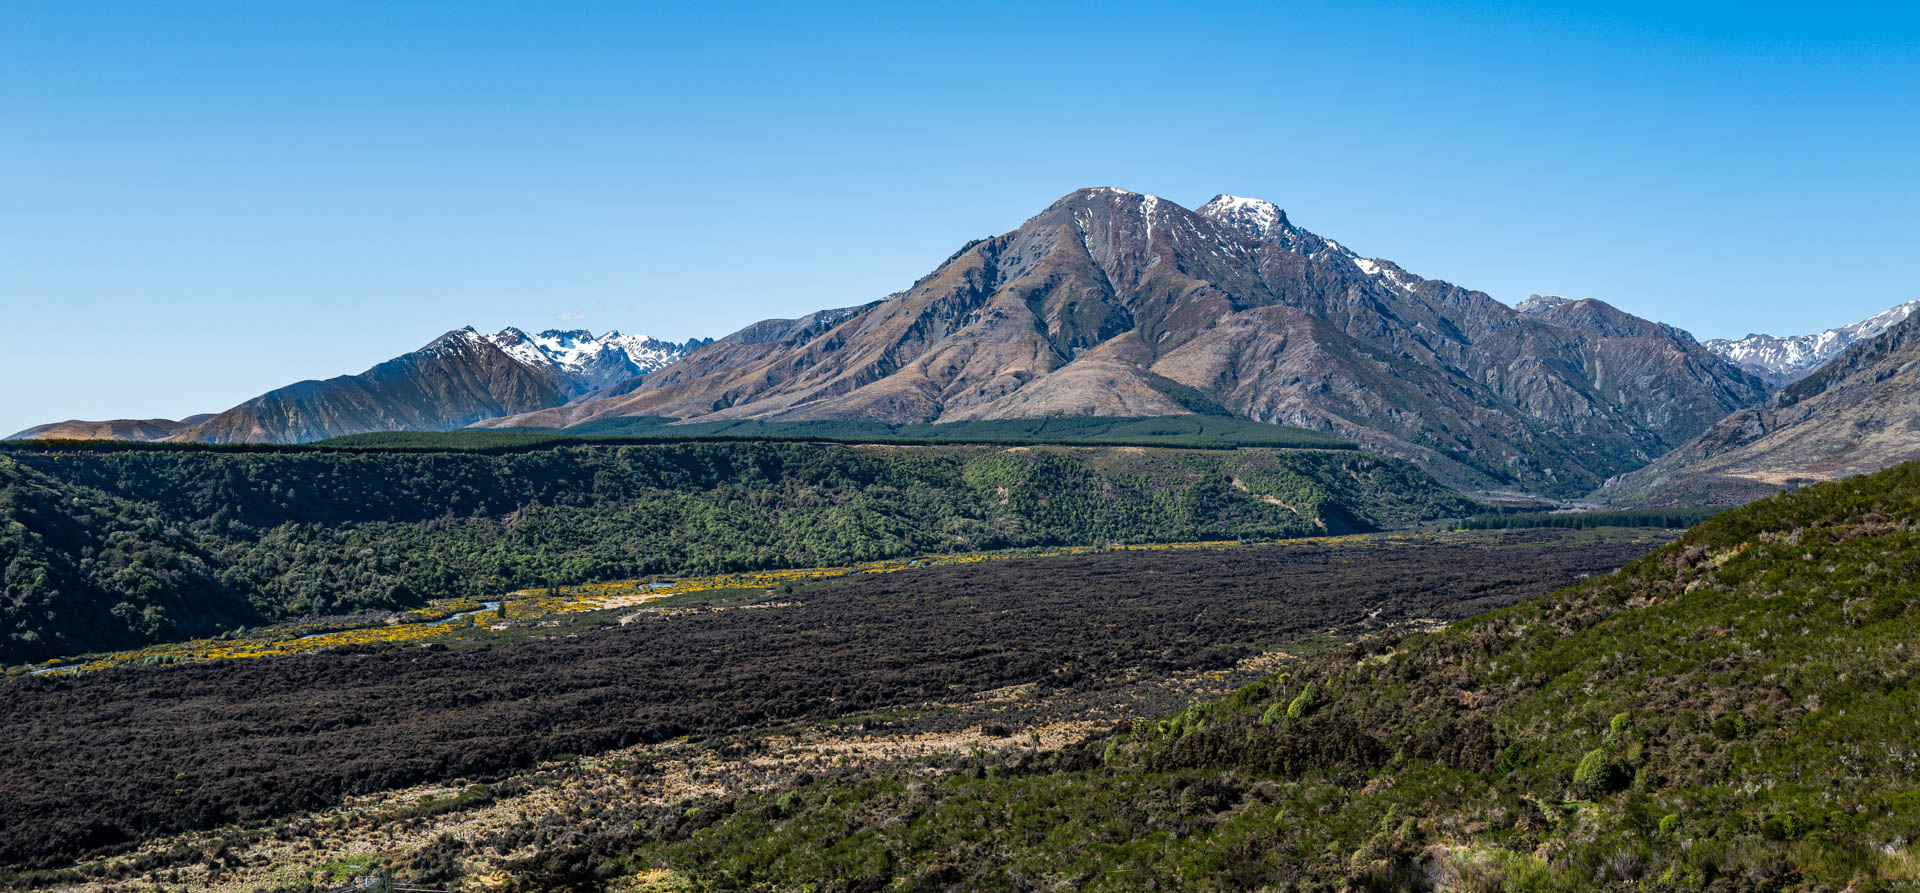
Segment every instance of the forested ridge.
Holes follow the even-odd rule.
[[[564,446],[502,453],[179,449],[25,449],[0,452],[0,583],[0,661],[11,662],[202,635],[232,626],[289,617],[408,607],[433,598],[641,576],[839,564],[923,552],[1084,543],[1281,537],[1359,531],[1472,512],[1473,505],[1407,463],[1353,451],[1197,451],[1104,447],[856,446],[744,441]]]

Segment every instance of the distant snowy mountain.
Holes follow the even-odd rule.
[[[1547,295],[1533,294],[1514,308],[1520,312],[1536,316],[1563,305],[1572,303],[1573,299],[1557,295]]]
[[[517,328],[509,327],[484,338],[511,356],[531,366],[553,368],[588,390],[596,390],[625,382],[667,365],[701,342],[697,339],[681,344],[662,341],[643,335],[624,335],[615,330],[596,337],[588,330],[546,330],[532,336]]]
[[[1823,338],[1815,344],[1831,343],[1835,334],[1879,324],[1897,312],[1907,318],[1844,350],[1801,379],[1773,392],[1766,404],[1731,413],[1707,431],[1645,467],[1610,480],[1594,497],[1612,505],[1733,505],[1816,482],[1872,472],[1920,458],[1920,433],[1912,422],[1920,413],[1920,314],[1914,314],[1915,303],[1908,303],[1852,326],[1800,339],[1770,339],[1778,343]]]
[[[710,339],[696,339],[680,344],[611,332],[598,336],[584,330],[547,330],[533,336],[511,327],[487,336],[465,326],[445,334],[417,350],[382,363],[358,374],[292,384],[266,393],[220,413],[181,420],[70,421],[31,428],[12,437],[148,440],[223,443],[246,442],[300,443],[349,434],[403,430],[448,430],[497,416],[524,413],[620,392]]]
[[[1764,334],[1751,334],[1741,339],[1714,339],[1703,343],[1708,349],[1767,381],[1770,386],[1779,388],[1804,378],[1855,344],[1876,337],[1907,318],[1920,306],[1920,299],[1903,303],[1862,321],[1814,334],[1782,337]]]

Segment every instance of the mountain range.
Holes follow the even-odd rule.
[[[1714,355],[1684,332],[1623,313],[1598,301],[1570,301],[1524,314],[1480,292],[1420,277],[1300,228],[1271,202],[1222,194],[1193,211],[1161,198],[1112,188],[1071,192],[1009,233],[970,242],[909,288],[878,301],[792,320],[765,322],[698,348],[624,393],[480,422],[479,427],[565,427],[605,418],[644,415],[692,419],[849,420],[907,423],[1066,415],[1146,416],[1211,411],[1331,432],[1389,454],[1418,459],[1456,485],[1576,495],[1654,458],[1765,396],[1765,383]]]
[[[1853,345],[1873,338],[1907,318],[1920,306],[1920,299],[1905,302],[1859,322],[1813,334],[1782,337],[1764,334],[1751,334],[1739,339],[1715,339],[1705,342],[1706,347],[1777,388],[1785,386],[1806,377]]]
[[[468,327],[446,333],[419,349],[377,365],[359,374],[304,381],[278,388],[219,413],[172,420],[69,421],[39,426],[14,434],[12,439],[112,439],[218,443],[258,442],[298,443],[355,433],[398,430],[452,430],[486,418],[556,406],[598,393],[612,393],[674,360],[700,340],[677,344],[612,332],[597,337],[585,330],[550,330],[531,335],[513,327],[485,336]]]
[[[1297,226],[1272,202],[1221,194],[1193,211],[1157,197],[1106,187],[1073,191],[1008,233],[970,241],[906,289],[872,302],[753,324],[722,338],[673,343],[612,332],[459,329],[357,375],[283,386],[221,413],[180,419],[69,421],[28,429],[14,437],[295,443],[370,431],[579,426],[638,416],[705,422],[849,421],[897,425],[1061,416],[1225,415],[1313,429],[1421,463],[1449,484],[1478,492],[1520,491],[1564,498],[1594,494],[1607,502],[1739,500],[1789,483],[1883,468],[1920,441],[1897,417],[1906,336],[1894,337],[1920,300],[1820,334],[1697,341],[1685,331],[1591,300],[1536,294],[1512,308],[1481,292],[1417,275]]]
[[[1909,316],[1877,336],[1858,343],[1805,377],[1774,393],[1765,405],[1736,411],[1695,439],[1642,468],[1609,481],[1596,495],[1613,504],[1737,504],[1809,483],[1877,471],[1899,463],[1920,458],[1920,316]]]

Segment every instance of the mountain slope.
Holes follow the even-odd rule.
[[[1642,426],[1663,434],[1663,439],[1703,430],[1702,422],[1723,418],[1729,408],[1753,405],[1759,398],[1752,379],[1743,380],[1726,374],[1726,363],[1685,331],[1630,315],[1596,299],[1561,300],[1531,312],[1532,318],[1587,334],[1577,352],[1586,378],[1604,399],[1620,408]]]
[[[1095,732],[1081,744],[1010,761],[905,759],[894,767],[808,776],[796,786],[663,810],[625,838],[554,847],[526,864],[526,890],[564,879],[566,870],[642,874],[660,888],[713,886],[951,889],[1596,890],[1910,890],[1914,884],[1920,789],[1911,743],[1919,737],[1919,549],[1907,520],[1920,515],[1920,463],[1867,477],[1827,484],[1720,514],[1668,546],[1603,578],[1426,635],[1379,639],[1308,660],[1224,699]]]
[[[36,426],[11,435],[7,439],[156,441],[178,433],[211,418],[213,414],[200,414],[179,420],[161,419],[121,419],[100,421],[72,420]]]
[[[450,332],[416,351],[382,363],[363,373],[320,381],[304,381],[263,394],[166,439],[178,442],[231,443],[254,442],[300,443],[348,434],[400,430],[448,430],[493,416],[533,410],[562,403],[574,392],[574,384],[556,367],[527,365],[468,327]]]
[[[1392,262],[1362,258],[1337,243],[1296,227],[1268,202],[1221,195],[1194,212],[1153,196],[1100,187],[1072,192],[1009,234],[970,243],[909,289],[863,307],[759,325],[702,347],[624,395],[483,423],[489,427],[561,427],[617,416],[911,423],[1060,415],[1154,416],[1185,412],[1177,395],[1194,392],[1246,418],[1324,430],[1397,455],[1421,459],[1454,482],[1578,493],[1697,434],[1732,409],[1759,401],[1762,384],[1701,350],[1678,330],[1645,330],[1627,338],[1532,318],[1477,292],[1407,274]],[[1629,360],[1635,350],[1656,352],[1652,359]]]
[[[598,337],[585,330],[547,330],[533,336],[511,327],[483,337],[469,327],[449,333],[419,350],[380,364],[358,375],[298,383],[269,392],[219,414],[202,414],[178,421],[159,419],[61,422],[27,429],[7,439],[91,439],[148,441],[297,443],[354,433],[405,430],[444,431],[495,415],[528,411],[631,390],[646,375],[671,363],[703,340],[678,344],[613,332]]]
[[[1855,344],[1873,338],[1907,318],[1920,304],[1920,299],[1903,303],[1859,322],[1815,334],[1781,337],[1763,334],[1752,334],[1740,339],[1714,339],[1705,343],[1706,347],[1744,369],[1764,379],[1772,387],[1783,387],[1805,377]]]
[[[1595,497],[1616,504],[1727,504],[1747,501],[1783,489],[1817,481],[1871,472],[1920,457],[1920,354],[1920,316],[1912,316],[1871,340],[1857,344],[1807,377],[1775,393],[1766,406],[1736,411],[1697,438],[1645,467],[1608,482]]]

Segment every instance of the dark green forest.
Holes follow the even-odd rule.
[[[1224,699],[1119,725],[1071,747],[1007,760],[845,772],[784,790],[681,805],[617,841],[558,848],[535,861],[540,889],[669,864],[698,889],[781,888],[806,880],[816,889],[1078,889],[1872,891],[1914,889],[1920,811],[1913,742],[1920,739],[1920,626],[1920,462],[1869,476],[1822,484],[1721,513],[1618,572],[1427,635],[1377,637],[1302,663]]]
[[[285,449],[124,448],[29,446],[0,451],[0,661],[14,662],[184,638],[277,619],[409,607],[437,597],[483,595],[526,587],[661,575],[831,565],[918,553],[1068,544],[1280,537],[1365,531],[1470,513],[1477,507],[1407,463],[1355,451],[1155,450],[1110,447],[854,446],[794,442],[737,441],[547,446],[499,453]]]
[[[1480,530],[1503,529],[1588,529],[1602,527],[1654,527],[1678,529],[1688,528],[1722,511],[1725,507],[1685,507],[1681,508],[1649,508],[1593,511],[1540,512],[1475,515],[1460,522],[1460,528]]]

